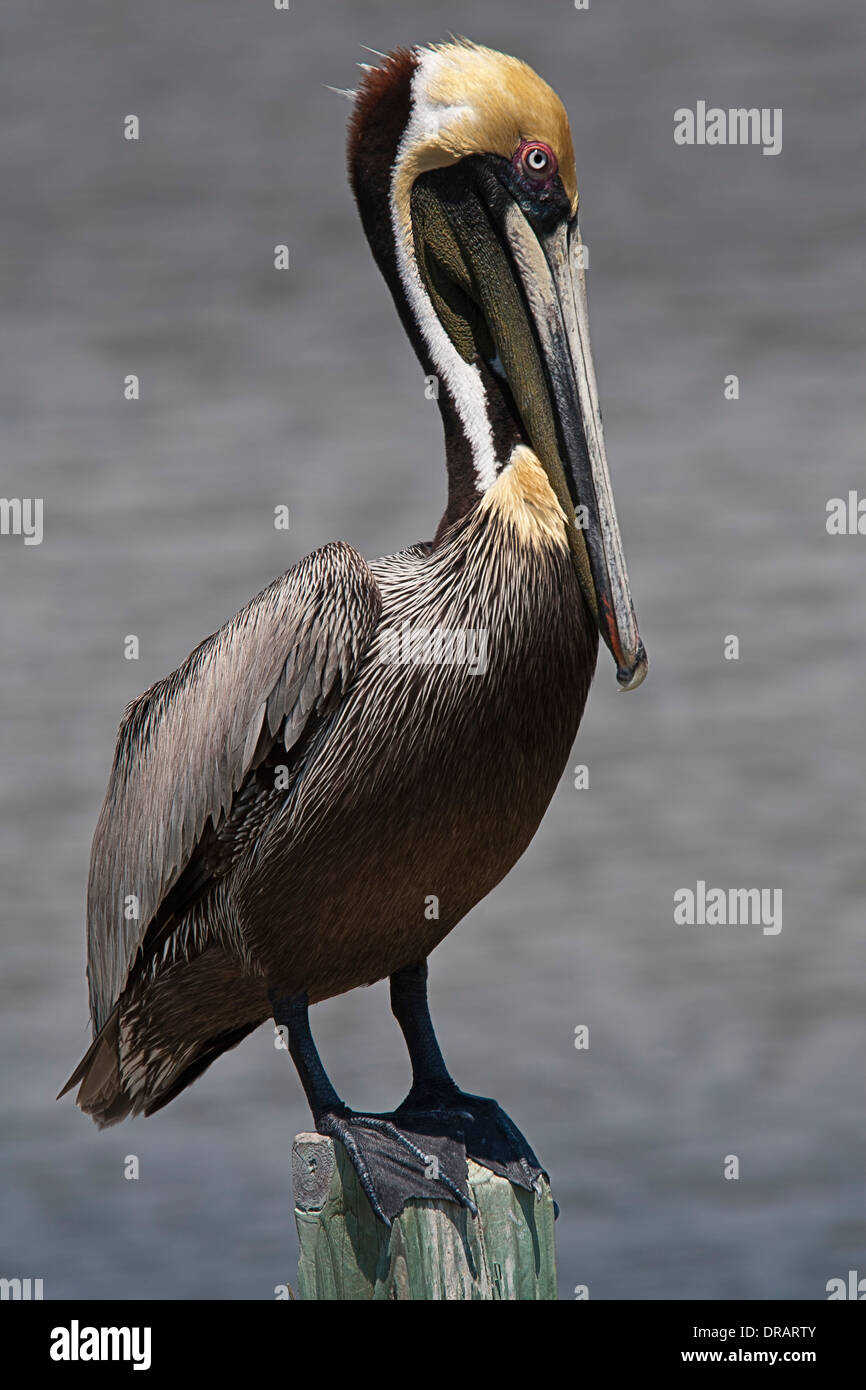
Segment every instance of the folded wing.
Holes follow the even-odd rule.
[[[349,544],[333,543],[311,554],[273,583],[223,627],[198,646],[180,667],[129,705],[121,723],[108,788],[94,838],[88,888],[88,976],[94,1037],[121,995],[149,922],[189,861],[209,819],[217,826],[246,778],[280,739],[289,751],[313,718],[337,703],[356,671],[378,621],[382,597],[368,564]]]

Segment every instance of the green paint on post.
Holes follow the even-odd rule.
[[[478,1208],[476,1219],[454,1202],[412,1199],[394,1221],[390,1232],[375,1217],[341,1145],[317,1134],[307,1133],[296,1136],[292,1156],[295,1213],[300,1245],[299,1298],[303,1300],[556,1300],[556,1286],[553,1201],[546,1181],[541,1199],[469,1160],[469,1185]]]

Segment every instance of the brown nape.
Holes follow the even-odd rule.
[[[409,121],[411,106],[411,84],[417,65],[416,57],[408,50],[396,50],[380,67],[365,71],[349,121],[347,149],[348,176],[359,210],[365,233],[376,261],[393,291],[392,276],[396,277],[396,265],[390,215],[390,180],[401,139]]]
[[[409,306],[397,266],[390,202],[391,177],[398,150],[411,114],[411,85],[418,61],[411,51],[397,50],[383,61],[382,66],[365,71],[350,119],[347,149],[349,179],[371,251],[391,293],[403,327],[427,376],[437,371]],[[447,509],[439,531],[462,517],[477,500],[471,452],[456,406],[441,382],[438,403],[443,423],[449,484]]]
[[[399,49],[382,66],[365,73],[350,120],[347,153],[349,179],[359,211],[363,228],[375,260],[390,290],[404,329],[427,375],[434,369],[414,316],[409,308],[397,266],[390,202],[391,175],[402,137],[410,119],[412,80],[417,64],[414,54]]]

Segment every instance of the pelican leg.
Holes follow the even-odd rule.
[[[340,1140],[376,1216],[388,1227],[410,1197],[454,1199],[475,1214],[476,1209],[468,1188],[465,1153],[460,1145],[444,1136],[429,1137],[412,1126],[398,1127],[389,1115],[367,1115],[352,1111],[339,1097],[321,1061],[310,1029],[307,994],[289,996],[272,990],[269,994],[275,1023],[287,1030],[288,1047],[310,1106],[318,1133]]]
[[[437,1041],[429,1009],[427,990],[428,967],[426,962],[403,969],[390,976],[392,1010],[404,1036],[409,1053],[413,1079],[409,1093],[393,1115],[394,1121],[438,1120],[441,1128],[464,1141],[468,1157],[541,1196],[540,1176],[547,1176],[528,1142],[510,1118],[492,1098],[463,1093],[450,1076]]]

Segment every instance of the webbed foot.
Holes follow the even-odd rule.
[[[315,1114],[317,1132],[331,1136],[342,1144],[358,1176],[362,1188],[375,1214],[387,1227],[410,1198],[454,1200],[476,1216],[477,1210],[468,1187],[466,1152],[460,1141],[447,1134],[426,1133],[423,1117],[416,1117],[422,1123],[419,1129],[411,1117],[360,1114],[340,1105]]]
[[[534,1192],[538,1199],[542,1195],[541,1178],[549,1179],[528,1142],[514,1123],[494,1099],[465,1093],[451,1081],[427,1081],[415,1084],[392,1117],[400,1125],[428,1124],[464,1144],[467,1156],[517,1185]]]

